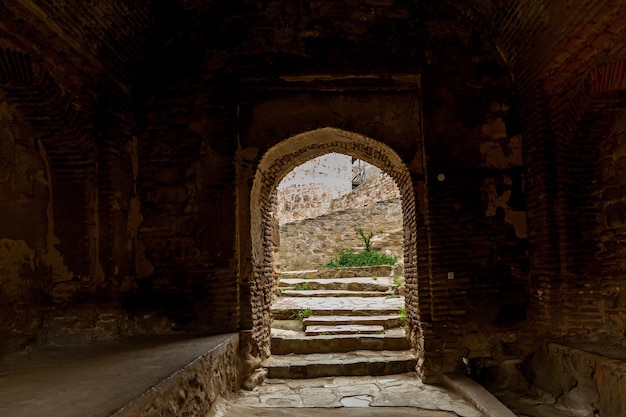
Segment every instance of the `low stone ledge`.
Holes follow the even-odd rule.
[[[495,397],[479,384],[466,376],[458,374],[445,374],[443,378],[444,384],[450,388],[456,391],[466,400],[479,410],[487,417],[516,417],[516,415],[504,405]]]
[[[35,350],[22,352],[0,360],[0,416],[25,417],[53,416],[58,417],[162,417],[171,416],[204,417],[218,397],[237,389],[244,375],[241,340],[242,334],[225,334],[209,336],[187,334],[138,336],[112,341],[59,346],[51,345]]]
[[[217,399],[229,392],[237,389],[239,366],[238,350],[239,338],[237,334],[233,334],[204,354],[156,385],[146,392],[110,416],[113,417],[132,417],[136,416],[149,417],[182,416],[205,416]]]
[[[545,342],[534,354],[527,366],[531,383],[557,398],[557,403],[576,412],[605,416],[626,416],[626,347],[620,345],[597,343],[577,343]]]

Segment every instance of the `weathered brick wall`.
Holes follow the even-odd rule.
[[[372,243],[373,249],[399,258],[403,262],[403,240],[401,199],[398,197],[393,199],[384,201],[370,201],[368,205],[340,211],[336,211],[319,217],[286,224],[280,227],[280,245],[275,254],[276,268],[281,271],[292,270],[319,269],[330,260],[336,257],[341,249],[357,251],[364,249],[363,240],[355,230],[360,227],[365,233],[374,232]]]
[[[626,300],[622,290],[626,282],[626,266],[623,262],[624,250],[622,242],[625,236],[626,216],[626,112],[622,110],[607,136],[596,141],[587,141],[586,145],[581,144],[581,148],[588,149],[587,155],[581,155],[580,175],[578,185],[580,190],[578,212],[584,211],[589,214],[586,220],[579,223],[577,228],[583,247],[589,252],[579,255],[584,258],[584,263],[569,263],[569,281],[564,283],[563,310],[564,315],[563,333],[572,336],[588,335],[595,338],[609,336],[621,341],[626,328]],[[592,279],[581,279],[583,274]]]

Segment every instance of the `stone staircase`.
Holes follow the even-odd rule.
[[[272,307],[273,320],[271,346],[272,356],[262,364],[267,369],[269,378],[310,378],[334,376],[379,375],[395,374],[414,371],[416,364],[415,354],[411,351],[404,331],[401,312],[404,308],[404,298],[401,294],[401,283],[394,281],[392,267],[368,267],[282,272],[279,284],[280,295]]]

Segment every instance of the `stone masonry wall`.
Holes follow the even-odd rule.
[[[312,219],[289,223],[280,227],[280,240],[281,244],[275,256],[277,270],[294,270],[315,269],[319,268],[337,255],[341,248],[359,250],[363,249],[363,241],[355,228],[362,227],[365,233],[374,232],[372,243],[373,249],[401,258],[403,253],[403,240],[401,199],[397,197],[389,200],[374,202],[364,206],[331,213]]]
[[[336,153],[330,153],[306,162],[293,170],[285,176],[277,188],[277,211],[276,216],[278,223],[282,224],[297,220],[316,217],[329,211],[331,200],[348,193],[352,190],[351,177],[351,157]]]
[[[281,245],[276,254],[276,267],[280,270],[316,269],[320,267],[338,254],[341,249],[361,249],[363,244],[362,238],[356,233],[356,228],[361,227],[366,233],[375,232],[372,241],[374,248],[402,259],[403,247],[401,203],[397,186],[391,177],[378,171],[375,176],[369,179],[365,184],[351,192],[329,201],[329,213],[310,219],[283,224],[280,228],[280,239]]]
[[[399,191],[393,179],[380,171],[379,175],[374,176],[370,179],[368,179],[367,183],[356,189],[352,192],[332,201],[330,207],[330,211],[334,212],[348,209],[361,207],[372,203],[392,199],[400,196]]]

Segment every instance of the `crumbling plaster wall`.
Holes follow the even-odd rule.
[[[530,342],[539,328],[534,328],[529,308],[531,289],[528,275],[529,269],[525,183],[525,173],[516,89],[510,74],[496,58],[484,52],[481,38],[468,39],[458,44],[448,44],[433,55],[434,64],[424,75],[424,136],[427,161],[430,264],[429,272],[432,276],[433,323],[435,327],[447,329],[430,345],[433,351],[446,352],[443,362],[432,364],[448,370],[460,363],[461,358],[522,356],[531,349]]]

